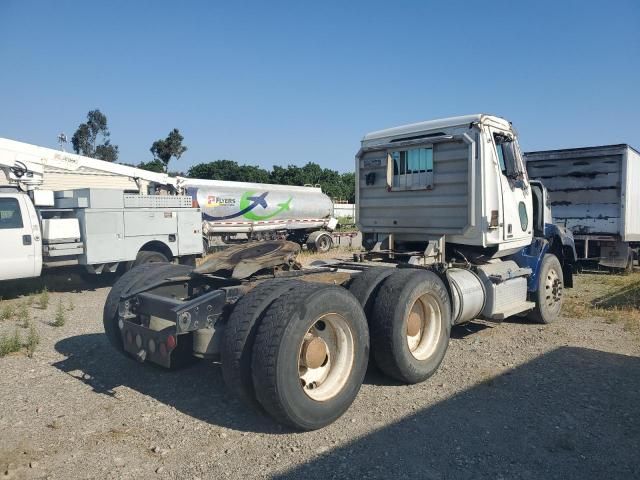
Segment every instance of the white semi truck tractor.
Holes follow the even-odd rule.
[[[103,316],[105,333],[116,350],[129,357],[174,369],[202,358],[220,361],[228,390],[292,428],[307,430],[318,429],[338,419],[349,407],[359,391],[370,357],[388,376],[408,384],[425,381],[437,370],[446,352],[452,327],[479,318],[498,322],[512,315],[525,316],[535,323],[551,323],[560,317],[564,288],[572,286],[572,268],[576,255],[571,234],[552,224],[545,190],[541,182],[529,182],[513,126],[500,117],[478,114],[406,125],[365,135],[356,159],[357,222],[364,235],[364,250],[354,255],[353,261],[318,263],[302,269],[295,259],[300,245],[285,241],[268,241],[235,246],[213,255],[197,268],[162,263],[134,268],[116,283],[107,298]]]

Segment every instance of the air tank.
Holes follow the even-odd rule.
[[[224,232],[240,232],[281,229],[314,228],[326,226],[333,220],[333,204],[330,198],[322,192],[320,188],[277,185],[254,183],[191,179],[181,179],[181,185],[202,210],[203,220],[209,233]]]

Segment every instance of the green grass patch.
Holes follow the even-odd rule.
[[[38,302],[41,309],[47,309],[49,304],[50,299],[49,292],[46,286],[44,288],[39,295]]]
[[[627,275],[609,274],[582,274],[575,277],[575,285],[573,289],[565,290],[565,299],[563,310],[565,316],[576,318],[591,317],[602,317],[606,323],[623,325],[624,330],[640,334],[640,272]]]
[[[2,305],[0,309],[0,320],[9,320],[15,317],[16,311],[15,307],[12,303],[5,301]]]
[[[27,355],[31,358],[34,354],[37,346],[40,342],[40,336],[34,324],[30,324],[28,333],[25,345],[27,353]]]
[[[6,356],[11,353],[18,352],[22,349],[22,343],[20,335],[17,327],[12,335],[4,335],[0,336],[0,357]]]
[[[61,327],[65,325],[66,321],[65,309],[60,298],[56,311],[55,318],[51,325],[55,327]]]

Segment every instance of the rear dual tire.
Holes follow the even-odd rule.
[[[442,280],[433,272],[424,270],[405,269],[394,272],[382,282],[374,302],[373,310],[369,320],[373,356],[378,367],[387,375],[401,382],[411,384],[422,382],[434,374],[440,365],[447,351],[451,327],[451,310],[448,292]]]
[[[313,430],[324,427],[339,418],[350,406],[359,392],[367,367],[369,344],[369,338],[366,318],[357,300],[346,290],[337,286],[308,283],[283,294],[267,308],[258,329],[252,355],[252,378],[257,399],[263,408],[279,422],[301,430]]]
[[[221,348],[222,374],[228,389],[245,403],[253,407],[260,407],[255,394],[251,370],[253,348],[257,331],[266,310],[274,301],[287,292],[305,285],[303,282],[286,279],[276,279],[263,282],[244,295],[235,305],[226,325]]]

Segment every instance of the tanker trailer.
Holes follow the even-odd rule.
[[[330,198],[322,192],[320,188],[211,180],[180,178],[179,184],[201,209],[203,218],[203,231],[206,251],[245,241],[286,239],[300,244],[317,251],[326,252],[331,248],[333,242],[330,233],[337,226],[337,221],[333,216],[333,204]]]

